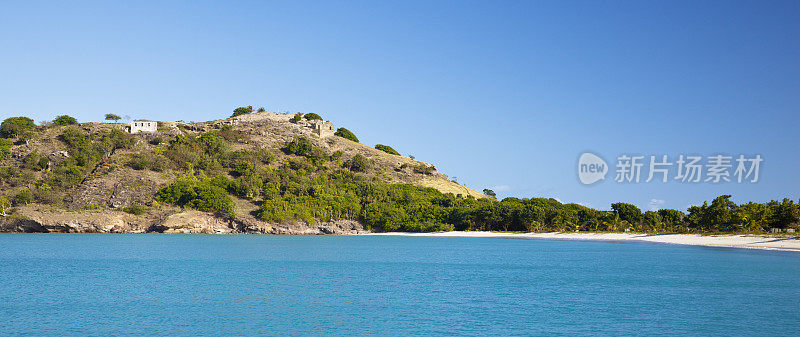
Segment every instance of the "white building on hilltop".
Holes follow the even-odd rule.
[[[132,133],[147,132],[157,132],[157,122],[153,121],[143,120],[137,120],[132,122],[127,128],[128,132]]]

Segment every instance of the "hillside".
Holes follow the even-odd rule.
[[[0,163],[0,205],[5,215],[0,222],[0,230],[24,232],[212,233],[347,233],[374,228],[381,220],[369,219],[368,208],[376,202],[365,197],[364,187],[392,190],[413,187],[412,194],[447,195],[451,198],[485,198],[483,194],[451,181],[431,164],[392,154],[334,135],[317,136],[310,120],[288,113],[253,112],[230,118],[200,123],[158,122],[157,131],[130,134],[126,131],[127,123],[48,123],[8,135],[8,154]],[[427,187],[439,191],[432,194]]]

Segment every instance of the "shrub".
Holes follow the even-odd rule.
[[[282,149],[286,154],[292,154],[307,157],[312,157],[314,148],[309,140],[303,137],[297,137],[291,141],[286,143]]]
[[[253,108],[252,106],[248,106],[246,107],[238,107],[233,110],[233,113],[231,117],[236,117],[242,115],[248,114],[253,112]]]
[[[86,205],[84,208],[84,209],[89,210],[99,210],[103,209],[103,206],[99,204],[95,203],[91,203],[93,204]]]
[[[162,137],[158,136],[157,136],[153,138],[148,142],[152,145],[159,145],[165,142]]]
[[[54,126],[59,126],[74,125],[78,123],[76,119],[70,116],[66,115],[61,115],[56,117],[53,121]]]
[[[4,120],[0,126],[0,137],[7,138],[12,138],[21,135],[26,131],[34,129],[35,125],[33,120],[29,118],[25,117],[12,117]]]
[[[416,173],[427,175],[431,175],[436,169],[435,166],[429,166],[424,164],[420,164],[416,166],[414,166],[413,171]]]
[[[262,113],[260,112],[264,112],[266,111],[264,107],[259,107],[261,108],[258,108],[257,112]]]
[[[130,214],[137,215],[141,215],[145,213],[147,209],[145,206],[137,204],[133,205],[131,205],[123,208],[123,211]]]
[[[300,113],[296,113],[290,120],[290,122],[295,123],[296,123],[300,122],[302,118],[302,114]]]
[[[341,127],[342,128],[338,128],[334,135],[350,140],[357,143],[359,142],[358,138],[350,131],[348,129]]]
[[[30,190],[26,189],[25,189],[16,194],[12,199],[14,205],[24,205],[28,204],[32,202],[34,198],[33,194]]]
[[[62,200],[62,196],[49,185],[45,183],[36,187],[33,193],[35,198],[39,203],[46,204],[59,204]]]
[[[153,171],[159,172],[163,171],[166,167],[166,158],[160,155],[155,155],[151,153],[138,153],[132,155],[125,165],[135,170],[142,170],[149,169]]]
[[[212,132],[207,132],[200,136],[198,140],[206,152],[208,154],[212,155],[216,154],[220,154],[226,151],[228,147],[227,141],[218,133],[214,131],[210,131]]]
[[[322,120],[323,118],[319,115],[315,113],[308,113],[303,116],[305,119],[310,121],[313,120]]]
[[[369,161],[361,154],[357,154],[345,163],[345,167],[354,172],[364,172],[368,169],[369,165]]]
[[[229,216],[233,216],[235,207],[231,198],[223,188],[211,184],[210,180],[206,178],[200,178],[188,176],[184,176],[177,179],[169,185],[160,190],[156,195],[156,200],[203,211],[212,211]]]
[[[83,172],[77,166],[70,164],[58,167],[51,172],[48,178],[48,182],[53,186],[65,188],[71,187],[80,183],[83,179]]]
[[[401,155],[396,150],[389,146],[381,144],[376,144],[375,147],[377,149],[384,152],[395,155]]]
[[[4,159],[10,154],[13,143],[10,139],[0,138],[0,160]]]

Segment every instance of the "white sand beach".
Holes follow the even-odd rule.
[[[567,233],[561,232],[539,233],[513,233],[458,231],[452,232],[418,233],[391,232],[387,233],[371,233],[362,235],[400,236],[447,237],[501,238],[530,239],[565,240],[627,241],[648,242],[652,243],[690,245],[718,247],[728,247],[796,251],[800,252],[800,236],[783,236],[741,235],[707,235],[685,234],[652,234],[630,233]]]

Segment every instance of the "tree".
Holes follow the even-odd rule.
[[[678,226],[683,226],[684,222],[685,214],[679,210],[669,209],[662,209],[657,212],[661,216],[662,222],[666,225],[664,226],[673,227],[671,230],[673,230]]]
[[[634,205],[625,203],[615,203],[611,205],[612,209],[619,217],[621,221],[625,221],[631,224],[637,224],[641,222],[642,218],[642,213],[640,209]]]
[[[0,126],[0,137],[7,138],[13,138],[22,135],[26,131],[34,129],[35,125],[33,120],[29,118],[25,117],[12,117],[4,120]]]
[[[259,107],[257,111],[257,112],[261,113],[266,111],[264,107]]]
[[[105,120],[112,120],[115,122],[123,118],[118,115],[114,114],[105,114]]]
[[[313,120],[322,120],[323,118],[319,115],[315,113],[308,113],[303,116],[305,119],[310,121]]]
[[[496,199],[496,194],[493,190],[489,189],[483,189],[483,193],[486,195]]]
[[[340,126],[334,134],[336,136],[337,136],[350,140],[357,143],[359,142],[358,138],[350,131],[345,128],[341,127]]]
[[[253,108],[252,106],[248,106],[246,107],[238,107],[233,110],[233,113],[231,117],[236,117],[241,115],[248,114],[253,112]]]
[[[735,230],[736,214],[738,208],[737,204],[730,200],[731,195],[723,195],[714,199],[711,205],[707,210],[707,215],[711,226],[715,226],[718,231],[726,231]]]
[[[53,121],[54,126],[59,126],[74,125],[78,123],[76,119],[68,115],[61,115],[56,117]]]
[[[395,155],[401,155],[396,150],[389,146],[381,144],[376,144],[374,148],[387,153]]]
[[[794,201],[787,198],[784,198],[781,202],[773,201],[768,204],[771,211],[771,215],[769,220],[770,226],[777,228],[786,228],[797,225],[800,221],[800,210],[797,203],[796,205]]]
[[[290,122],[295,123],[297,123],[301,121],[303,115],[300,113],[296,113],[290,120]]]

